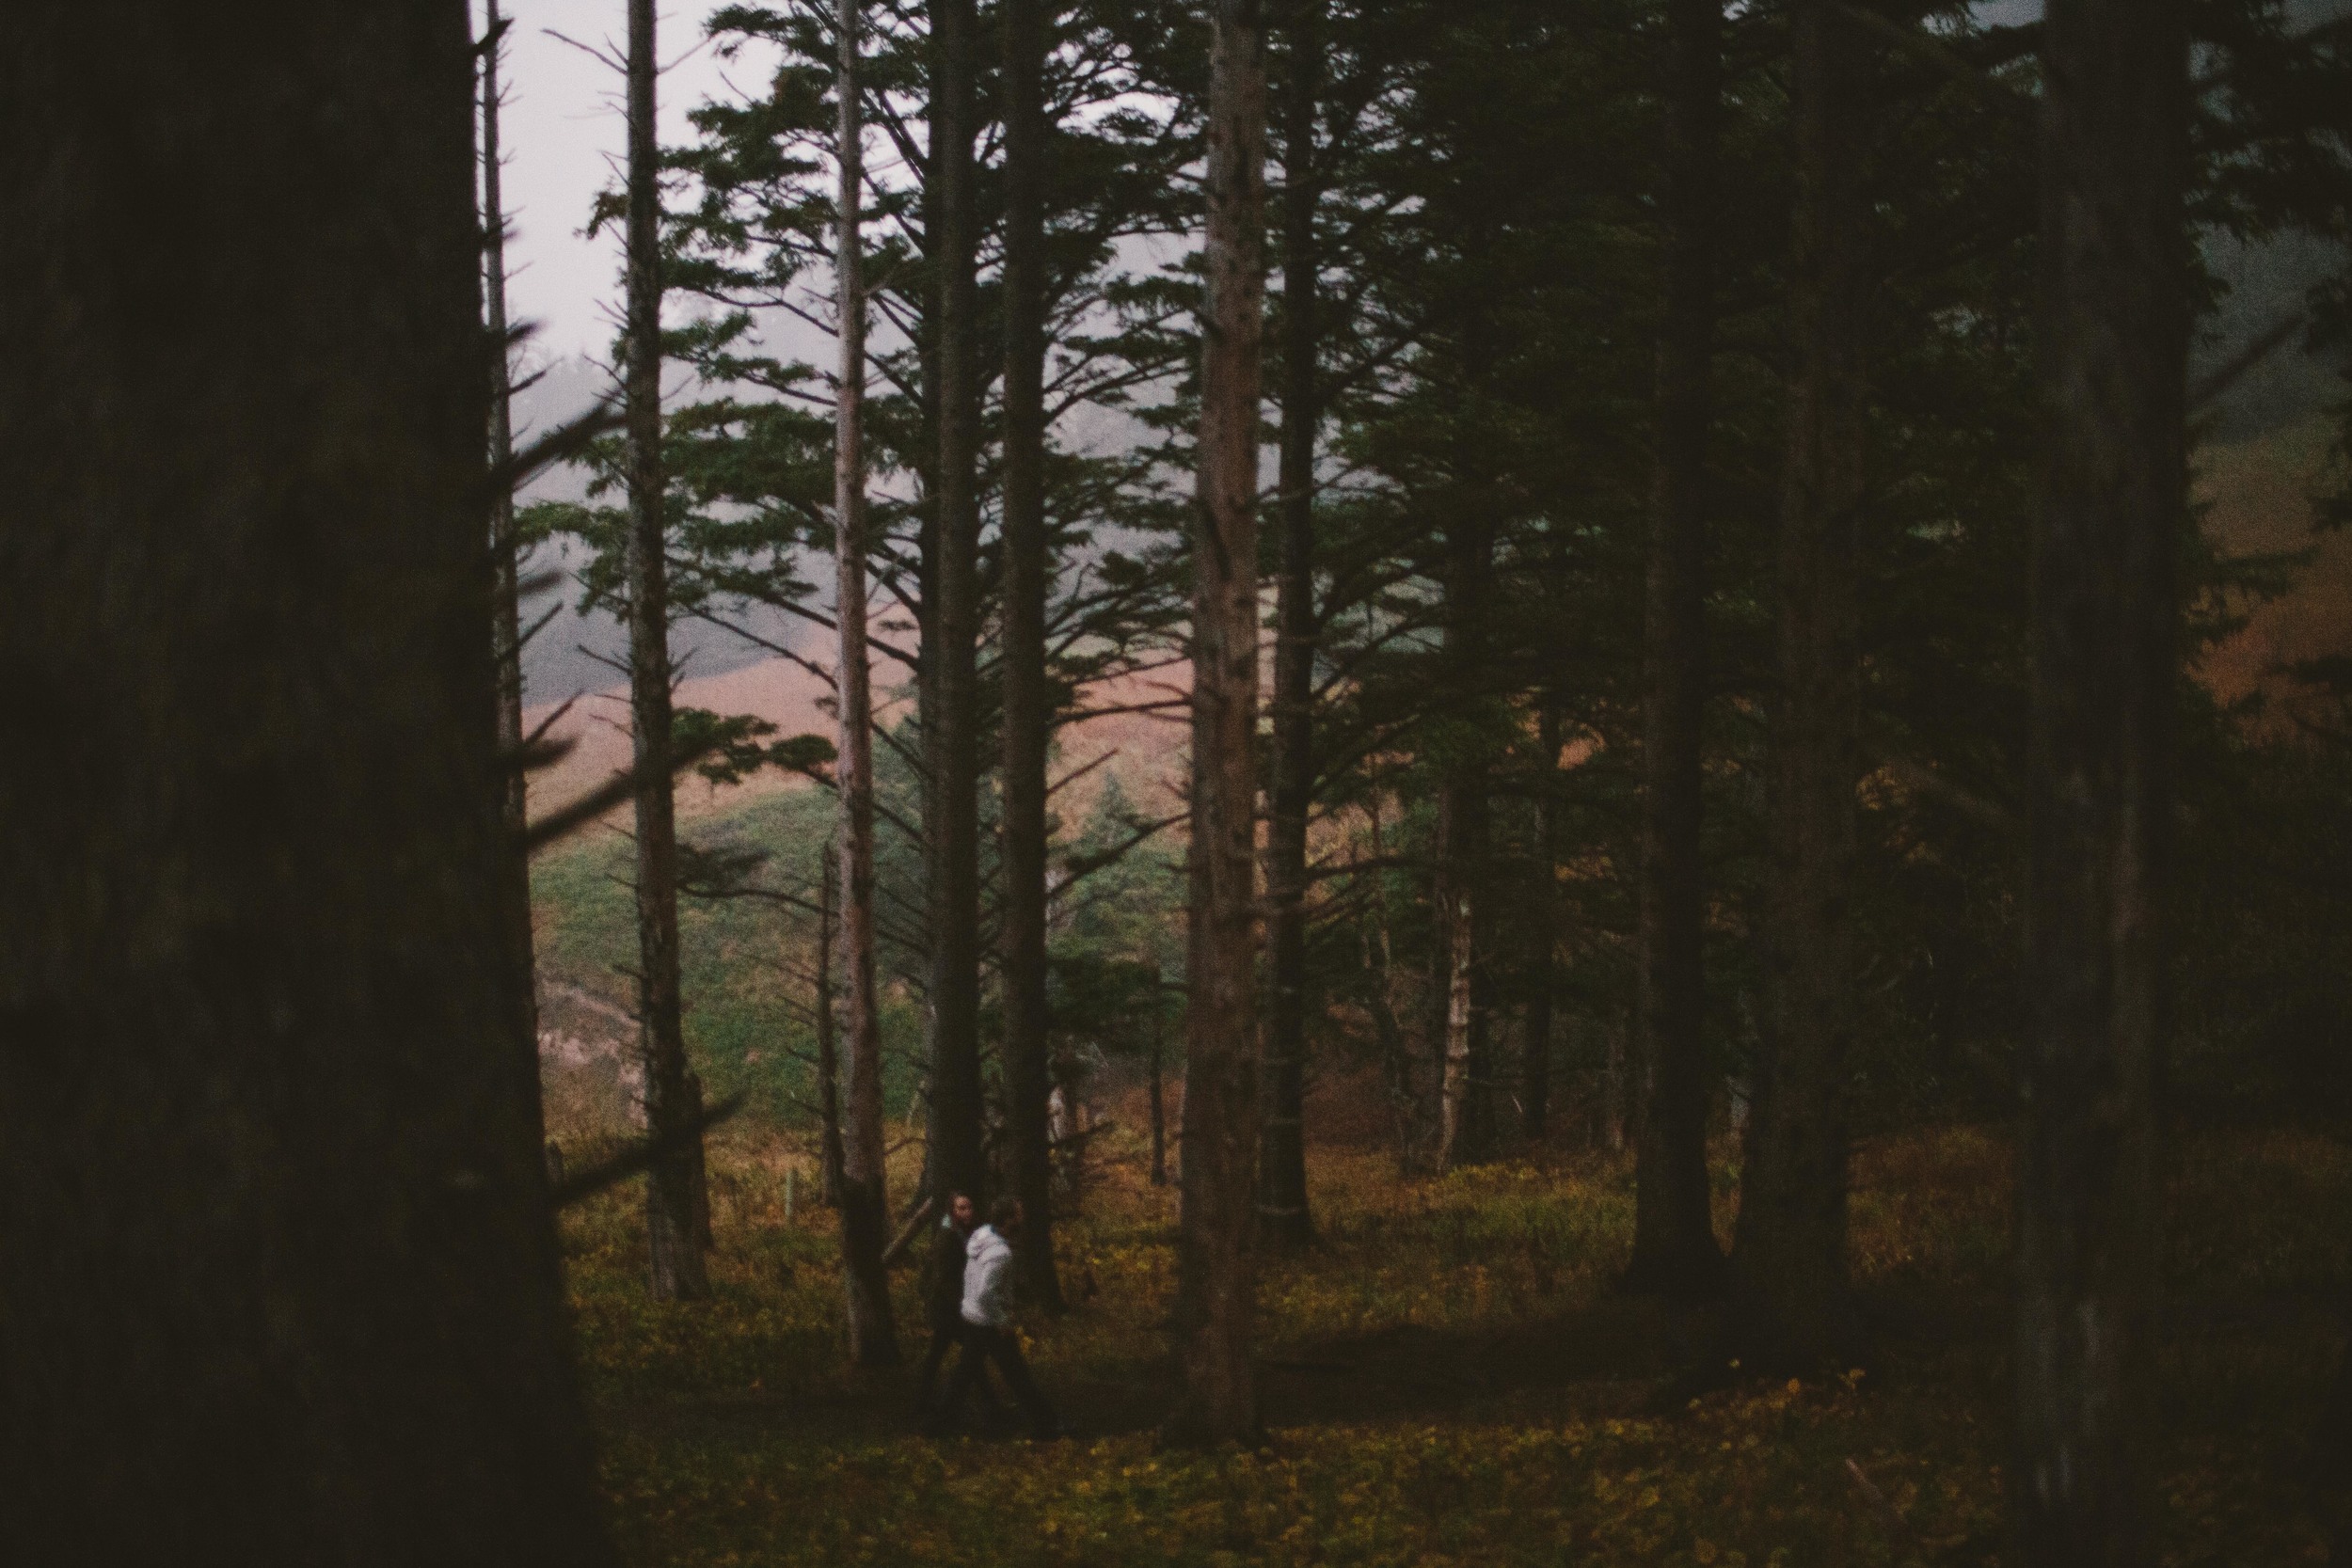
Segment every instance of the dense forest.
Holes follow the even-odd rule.
[[[583,227],[618,244],[608,392],[548,420],[505,257],[509,20],[496,0],[235,18],[38,2],[0,72],[0,573],[19,694],[0,730],[0,1356],[7,1499],[39,1561],[147,1561],[190,1548],[257,1561],[2248,1562],[2328,1560],[2352,1529],[2352,11],[2315,0],[778,0],[672,16],[616,0],[567,40],[610,69],[627,147]],[[986,1352],[1047,1447],[942,1441]],[[601,625],[599,693],[529,691],[535,643]],[[691,47],[722,59],[726,88],[663,120],[664,62]],[[982,1254],[1009,1239],[1006,1313]]]

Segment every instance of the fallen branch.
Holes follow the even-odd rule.
[[[1845,1460],[1845,1466],[1854,1485],[1892,1539],[1902,1548],[1916,1552],[1919,1543],[1908,1521],[1864,1471],[1856,1460],[1850,1456]]]

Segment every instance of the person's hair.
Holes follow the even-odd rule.
[[[995,1198],[990,1208],[990,1221],[993,1227],[1000,1230],[1018,1224],[1022,1217],[1022,1206],[1018,1197],[1010,1194],[1002,1194]]]

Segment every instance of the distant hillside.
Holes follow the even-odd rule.
[[[1188,690],[1188,669],[1181,666],[1099,684],[1084,693],[1084,709],[1096,713],[1061,729],[1054,778],[1084,772],[1054,796],[1054,810],[1067,821],[1081,819],[1105,780],[1115,775],[1140,811],[1163,815],[1177,810],[1187,738],[1186,716],[1181,705],[1145,712],[1150,705],[1181,705]],[[771,658],[720,673],[683,681],[675,702],[728,715],[754,714],[777,724],[784,735],[836,733],[826,687],[805,669],[788,660]],[[580,697],[550,729],[549,736],[572,741],[575,749],[559,764],[532,774],[532,809],[535,816],[577,797],[628,766],[630,751],[626,687],[612,685]],[[778,790],[807,787],[800,779],[767,773],[738,786],[717,787],[689,773],[676,800],[682,819],[707,816]],[[526,732],[549,719],[561,705],[545,703],[526,710]],[[881,718],[887,723],[905,706],[885,702]]]
[[[2226,557],[2312,551],[2310,562],[2294,570],[2288,593],[2251,608],[2247,626],[2213,650],[2197,671],[2199,677],[2225,703],[2260,693],[2269,706],[2268,722],[2283,722],[2298,699],[2294,683],[2276,673],[2280,666],[2331,655],[2352,655],[2352,536],[2314,531],[2314,497],[2328,478],[2333,432],[2326,420],[2309,419],[2290,427],[2238,442],[2207,446],[2197,454],[2198,496],[2207,506],[2203,520],[2209,537]]]
[[[763,855],[755,882],[787,896],[681,901],[680,930],[688,1050],[714,1096],[745,1091],[767,1117],[803,1123],[814,1101],[812,1009],[815,988],[815,924],[807,909],[790,899],[811,900],[834,823],[831,798],[803,780],[770,774],[721,789],[690,775],[677,795],[683,839],[708,850]],[[550,1131],[560,1139],[607,1136],[628,1124],[638,1089],[629,974],[637,957],[625,805],[596,828],[542,854],[532,869],[542,1015],[542,1073]],[[1083,721],[1064,729],[1053,776],[1070,781],[1052,800],[1065,836],[1078,830],[1114,776],[1136,811],[1158,816],[1175,811],[1186,734],[1181,716],[1120,710]],[[767,718],[787,734],[834,734],[820,682],[796,664],[771,660],[681,685],[679,703]],[[532,811],[541,814],[606,780],[628,761],[626,693],[614,688],[578,703],[552,732],[578,741],[562,765],[533,776]],[[902,1110],[919,1074],[920,998],[886,974],[883,1001],[889,1101]],[[1096,687],[1088,706],[1131,710],[1184,695],[1183,669]]]

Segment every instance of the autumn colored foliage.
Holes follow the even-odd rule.
[[[2008,1376],[2009,1159],[2001,1132],[1964,1126],[1867,1144],[1856,1163],[1853,1268],[1875,1335],[1871,1365],[1827,1384],[1677,1385],[1712,1338],[1712,1319],[1613,1292],[1631,1236],[1630,1170],[1619,1160],[1580,1153],[1406,1182],[1384,1153],[1317,1149],[1311,1166],[1323,1242],[1305,1257],[1269,1262],[1264,1293],[1267,1445],[1193,1454],[1161,1449],[1174,1195],[1143,1183],[1138,1145],[1119,1132],[1079,1214],[1058,1227],[1070,1316],[1027,1321],[1033,1362],[1077,1430],[1071,1441],[925,1440],[901,1430],[902,1389],[843,1364],[831,1215],[804,1205],[784,1219],[785,1170],[806,1197],[809,1154],[771,1132],[739,1128],[713,1144],[716,1301],[690,1311],[643,1300],[634,1207],[611,1197],[566,1222],[566,1247],[615,1524],[629,1558],[647,1564],[1941,1564],[1998,1560]],[[2185,1147],[2174,1165],[2160,1370],[2162,1560],[2181,1564],[2325,1560],[2294,1471],[2339,1332],[2333,1306],[2352,1221],[2352,1152],[2316,1135],[2209,1134]],[[1728,1142],[1716,1147],[1718,1224],[1737,1198]],[[900,1321],[917,1322],[911,1274],[900,1274]]]

